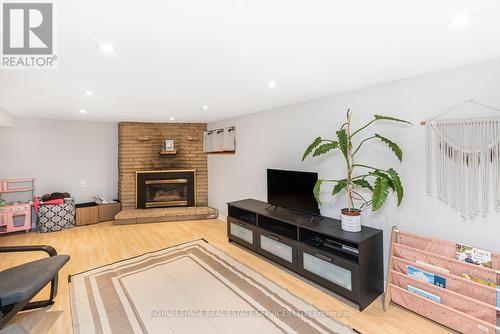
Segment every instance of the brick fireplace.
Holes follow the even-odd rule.
[[[119,198],[124,209],[146,208],[146,204],[139,206],[135,199],[144,198],[144,202],[149,202],[149,208],[188,206],[206,207],[208,203],[207,156],[203,151],[203,133],[207,126],[203,123],[155,123],[121,122],[119,126]],[[161,154],[166,139],[173,139],[175,144],[175,154]],[[137,180],[146,181],[149,176],[148,188],[150,192],[144,192],[141,196],[137,192]],[[190,171],[194,174],[192,180],[188,181],[189,177],[177,174],[173,171]],[[186,196],[186,199],[181,199],[189,184],[192,184],[192,197]],[[165,180],[151,172],[164,172],[173,174],[165,175]],[[150,175],[147,177],[139,178],[139,175]],[[158,204],[153,202],[164,202]]]

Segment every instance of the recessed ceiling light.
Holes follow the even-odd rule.
[[[87,111],[85,109],[81,109],[78,111],[82,114],[85,114]]]
[[[276,82],[272,81],[270,82],[266,85],[270,88],[275,88],[276,86]]]
[[[205,104],[202,108],[205,110],[208,110],[208,106],[206,105]]]
[[[464,29],[471,23],[473,16],[472,14],[462,14],[464,15],[459,15],[455,17],[449,22],[449,26],[451,29],[458,30],[462,30]]]
[[[171,120],[169,121],[172,121],[176,119],[173,117],[168,118]]]
[[[103,52],[107,54],[113,54],[115,51],[113,45],[112,45],[108,43],[99,43],[99,49]]]
[[[95,94],[91,91],[85,91],[84,94],[86,96],[90,96],[88,97],[92,96],[95,96]]]

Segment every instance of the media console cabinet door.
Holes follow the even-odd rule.
[[[235,240],[243,245],[252,249],[255,249],[256,240],[256,236],[253,228],[249,226],[249,225],[238,220],[230,217],[228,217],[228,237]]]
[[[298,263],[296,243],[286,238],[258,228],[257,232],[258,238],[257,251],[261,254],[282,265],[296,271]]]
[[[260,247],[261,249],[270,253],[290,263],[294,262],[293,261],[293,249],[292,247],[281,242],[280,241],[279,237],[273,237],[273,235],[267,236],[261,233],[260,238]]]
[[[254,240],[253,239],[253,231],[250,230],[245,227],[239,225],[234,223],[230,223],[230,231],[231,235],[235,236],[245,241],[250,244],[253,244]]]
[[[357,302],[359,298],[359,265],[350,262],[339,258],[334,255],[323,252],[318,252],[306,250],[299,251],[299,264],[300,270],[303,275],[324,286],[352,300]]]

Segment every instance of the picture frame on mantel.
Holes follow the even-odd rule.
[[[165,139],[165,145],[164,150],[167,152],[171,152],[175,151],[175,143],[173,139]]]

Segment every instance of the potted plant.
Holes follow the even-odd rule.
[[[387,199],[389,191],[396,193],[398,207],[403,199],[403,187],[399,176],[396,170],[392,168],[386,170],[368,165],[355,162],[356,156],[365,143],[372,140],[376,140],[385,144],[393,151],[400,162],[402,161],[403,153],[398,145],[380,134],[376,134],[362,139],[358,139],[361,132],[377,121],[390,121],[411,124],[407,121],[387,116],[374,115],[374,119],[354,132],[351,127],[351,111],[347,110],[347,119],[336,133],[336,140],[318,137],[308,146],[303,155],[302,162],[312,153],[312,157],[320,156],[328,152],[339,150],[346,161],[347,172],[344,178],[336,180],[328,179],[319,179],[315,185],[313,191],[317,201],[321,204],[319,197],[321,186],[326,183],[334,183],[331,195],[335,195],[345,189],[347,197],[347,207],[341,210],[342,229],[351,232],[361,232],[361,210],[366,207],[371,206],[373,211],[378,210]],[[362,189],[372,195],[367,198],[367,194],[361,195]],[[356,139],[356,146],[352,141]],[[361,173],[355,173],[360,169]]]

